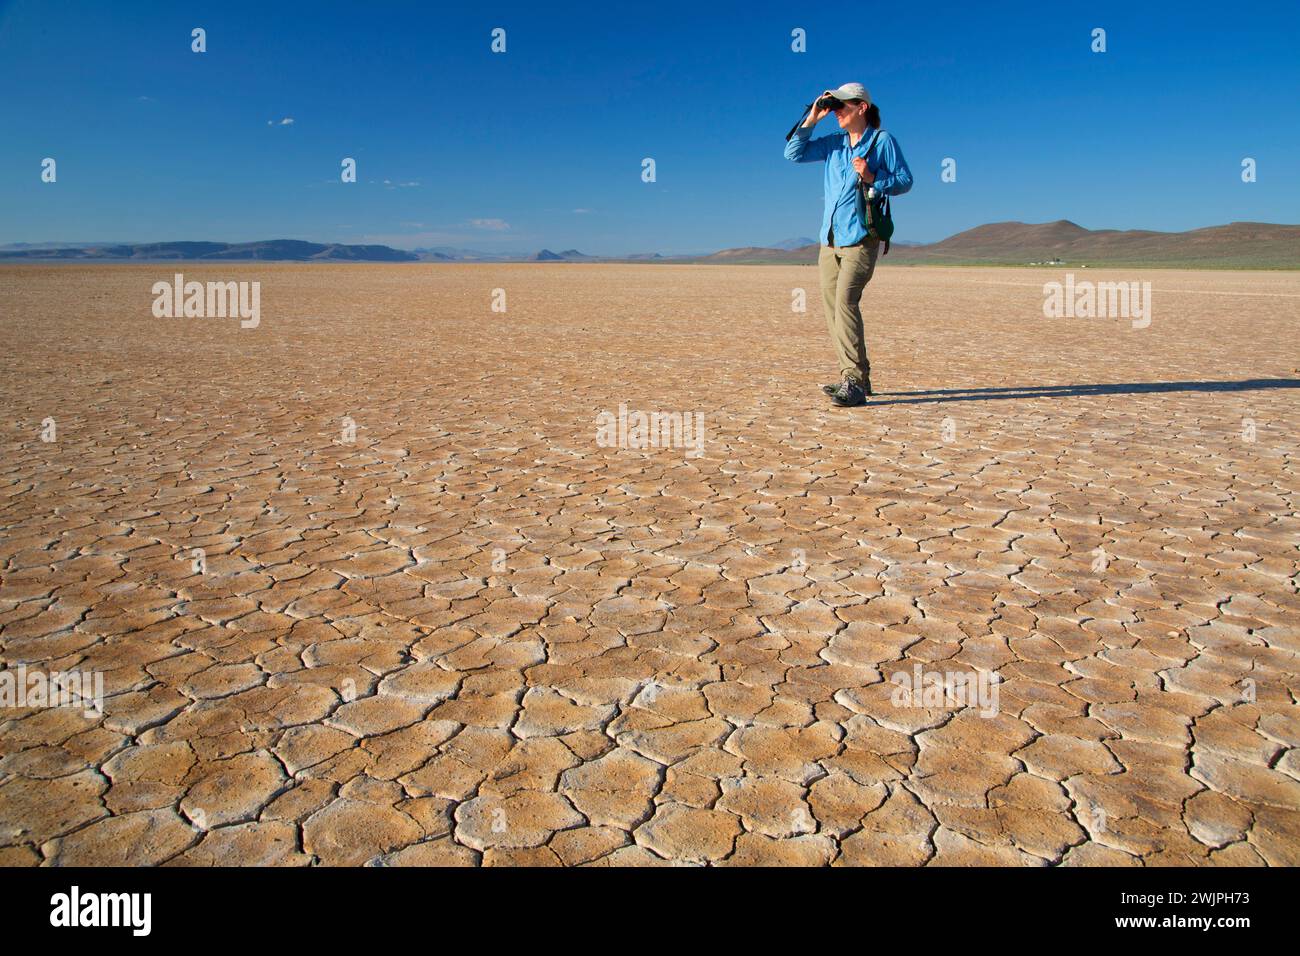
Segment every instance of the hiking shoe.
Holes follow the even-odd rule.
[[[842,382],[841,383],[825,384],[821,386],[822,392],[828,396],[834,395],[841,387]],[[862,388],[866,396],[870,397],[875,394],[872,390],[869,375]]]
[[[863,388],[853,381],[846,379],[841,384],[836,391],[830,394],[831,401],[837,406],[848,407],[864,405],[866,396]]]

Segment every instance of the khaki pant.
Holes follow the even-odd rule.
[[[819,272],[828,332],[837,355],[841,376],[864,385],[869,375],[869,365],[859,298],[873,274],[878,255],[880,243],[878,239],[867,239],[861,245],[850,247],[821,246],[819,257]]]

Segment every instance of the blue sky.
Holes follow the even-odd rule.
[[[575,248],[593,254],[706,251],[815,235],[821,214],[820,168],[783,160],[784,134],[815,92],[853,79],[866,83],[909,162],[917,184],[894,208],[900,239],[931,241],[988,221],[1071,219],[1089,228],[1185,229],[1237,220],[1300,223],[1300,3],[1258,3],[928,3],[922,4],[684,3],[548,4],[67,2],[0,2],[0,242],[281,238],[522,251]],[[339,182],[342,157],[358,160],[358,183]],[[57,159],[57,183],[39,181],[44,157]],[[193,27],[207,30],[207,53],[190,52]],[[506,29],[507,53],[490,52],[492,28]],[[1107,53],[1090,52],[1092,28],[1106,29]],[[1241,182],[1242,158],[1257,160],[1258,182]],[[656,160],[657,183],[641,182],[642,158]],[[957,160],[957,182],[940,182],[942,160]],[[791,30],[807,32],[807,53],[791,52]]]

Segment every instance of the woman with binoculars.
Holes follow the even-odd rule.
[[[784,156],[794,162],[824,162],[824,213],[820,231],[819,273],[828,331],[839,359],[840,383],[822,387],[833,403],[842,406],[862,405],[871,393],[870,371],[859,299],[873,274],[882,239],[876,222],[879,198],[904,194],[912,187],[912,176],[895,138],[880,129],[880,113],[861,83],[850,83],[824,92],[812,104],[803,123],[791,132]],[[842,132],[812,139],[812,127],[833,112]]]

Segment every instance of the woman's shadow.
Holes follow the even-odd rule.
[[[1029,386],[986,388],[952,388],[896,392],[879,392],[868,403],[874,406],[884,405],[986,400],[1079,397],[1103,395],[1160,393],[1189,391],[1200,392],[1230,392],[1267,389],[1300,388],[1300,379],[1250,379],[1239,381],[1196,381]]]

